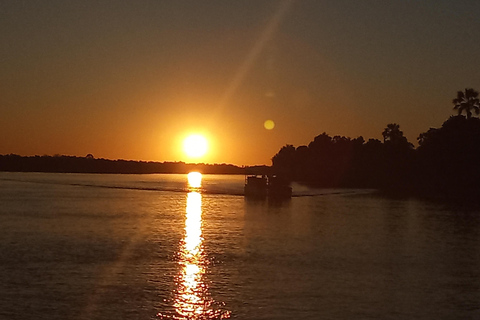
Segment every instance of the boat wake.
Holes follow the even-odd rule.
[[[174,186],[176,185],[168,186],[163,185],[153,186],[118,185],[112,184],[90,183],[67,181],[32,180],[24,179],[0,178],[0,181],[6,181],[24,183],[46,184],[51,185],[57,185],[79,187],[107,189],[132,190],[142,191],[163,192],[188,193],[192,191],[192,188],[186,185],[182,186]],[[243,187],[238,190],[231,190],[223,188],[208,187],[204,188],[203,187],[195,188],[195,191],[205,194],[219,195],[240,196],[244,196]]]
[[[90,188],[109,189],[130,190],[156,192],[189,193],[193,190],[186,182],[180,181],[169,181],[158,180],[137,181],[123,180],[119,181],[99,180],[89,180],[51,179],[47,179],[44,177],[33,178],[13,177],[0,177],[0,181],[54,185],[78,187]],[[314,189],[294,184],[292,198],[344,195],[351,195],[368,194],[376,191],[369,189]],[[238,180],[233,183],[226,183],[225,185],[221,183],[205,183],[199,188],[195,188],[195,191],[199,192],[205,195],[219,195],[243,197],[245,195],[243,181]]]

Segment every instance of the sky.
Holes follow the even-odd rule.
[[[431,127],[439,127],[453,112],[452,100],[458,91],[471,87],[480,91],[480,2],[476,0],[384,0],[299,0],[295,1],[253,0],[238,1],[90,0],[77,1],[63,0],[0,0],[0,154],[94,156],[98,158],[155,161],[175,161],[221,163],[241,165],[270,164],[272,156],[285,144],[306,145],[320,134],[382,139],[381,133],[388,123],[398,123],[409,141],[417,145],[417,136]],[[182,140],[191,133],[204,135],[208,139],[209,151],[203,158],[191,159],[182,150]],[[264,126],[265,120],[272,120],[276,126],[268,131]]]

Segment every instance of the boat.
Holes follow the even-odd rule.
[[[248,175],[245,179],[244,193],[245,197],[250,198],[266,198],[268,194],[268,181],[266,175]]]
[[[251,175],[247,175],[245,179],[244,195],[248,198],[256,198],[261,199],[265,198],[278,199],[287,199],[292,197],[292,189],[288,181],[276,175],[263,175],[253,174]]]

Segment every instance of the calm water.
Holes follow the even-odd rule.
[[[189,188],[185,175],[101,175],[0,173],[0,319],[208,319],[212,318],[251,319],[480,319],[480,209],[469,203],[436,203],[412,199],[390,199],[366,191],[312,190],[295,186],[294,194],[315,196],[295,197],[286,203],[251,202],[242,198],[243,176],[204,176],[201,189]]]

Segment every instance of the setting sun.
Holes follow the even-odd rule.
[[[208,149],[208,144],[206,139],[203,135],[194,134],[194,135],[187,136],[183,142],[183,149],[186,155],[190,157],[195,158],[201,157],[205,155]]]

